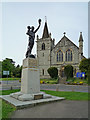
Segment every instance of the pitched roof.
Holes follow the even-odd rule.
[[[54,50],[60,42],[65,38],[69,41],[78,49],[80,48],[69,39],[64,35],[59,42],[55,45]],[[83,40],[83,39],[81,35],[79,40],[82,40]],[[84,55],[82,56],[85,58],[86,58]],[[82,39],[81,39],[81,38],[82,38]]]
[[[43,33],[42,38],[48,38],[49,36],[48,27],[47,26],[47,22],[45,22]]]
[[[69,41],[75,46],[79,49],[80,48],[76,45],[69,39],[64,35],[61,39],[55,46],[55,47],[65,38]]]

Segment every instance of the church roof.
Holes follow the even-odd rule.
[[[65,38],[70,42],[76,47],[79,49],[80,48],[69,39],[64,35],[61,39],[55,46],[55,47]]]
[[[45,22],[43,33],[42,38],[48,38],[49,36],[48,27],[47,26],[47,22]]]
[[[70,42],[79,50],[79,47],[75,44],[69,39],[64,35],[59,42],[55,45],[54,50],[56,48],[59,43],[60,45],[61,40],[62,42],[64,38],[68,40]],[[80,35],[80,36],[79,40],[83,40],[83,38],[81,34]],[[87,58],[85,56],[82,57]]]

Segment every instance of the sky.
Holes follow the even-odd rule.
[[[88,2],[3,2],[2,5],[2,49],[2,57],[0,60],[4,60],[5,58],[9,58],[13,59],[16,63],[17,66],[17,64],[22,65],[23,58],[24,60],[25,58],[25,54],[27,50],[28,40],[28,36],[26,35],[27,27],[28,25],[33,26],[36,28],[37,28],[38,24],[38,20],[39,18],[42,20],[40,29],[38,31],[36,34],[36,36],[39,35],[39,38],[43,37],[42,36],[44,26],[45,22],[45,16],[47,16],[47,21],[49,32],[52,36],[50,37],[55,38],[55,43],[56,45],[63,36],[63,33],[66,32],[66,36],[73,42],[78,46],[79,46],[79,40],[80,32],[82,32],[83,36],[84,44],[83,42],[84,48],[83,50],[85,58],[86,57],[88,57]],[[32,54],[36,54],[36,41],[33,49],[32,52]],[[35,36],[35,42],[36,40],[36,38]]]

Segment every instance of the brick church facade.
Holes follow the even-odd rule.
[[[48,78],[50,77],[47,71],[48,68],[53,67],[57,67],[58,71],[58,73],[59,77],[63,78],[64,76],[64,66],[69,65],[67,64],[71,64],[73,66],[74,70],[74,76],[79,70],[79,65],[80,61],[84,58],[83,53],[83,41],[82,32],[80,32],[79,43],[79,47],[74,44],[70,39],[66,37],[65,32],[64,35],[59,42],[55,45],[55,39],[52,39],[51,37],[51,33],[49,33],[47,23],[46,21],[45,23],[42,37],[40,39],[38,35],[37,36],[37,55],[38,63],[40,71],[40,78]]]

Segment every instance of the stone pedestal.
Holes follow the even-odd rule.
[[[27,58],[23,60],[23,68],[22,72],[21,85],[21,93],[26,94],[31,94],[40,93],[40,78],[39,71],[37,63],[37,60],[34,58]]]
[[[42,92],[40,92],[40,78],[39,71],[37,63],[37,59],[33,58],[27,58],[23,60],[22,76],[21,81],[21,92],[14,93],[13,92],[10,96],[22,101],[29,100],[34,100],[47,98],[51,98],[51,95],[48,95]]]

